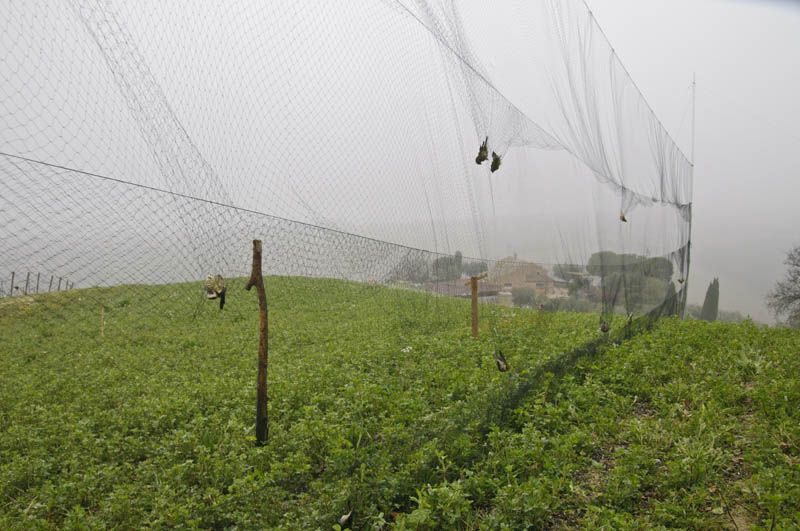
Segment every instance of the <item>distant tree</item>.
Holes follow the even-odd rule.
[[[417,257],[407,258],[397,265],[392,272],[391,279],[398,281],[408,281],[416,283],[426,282],[430,280],[430,265],[426,259],[418,255]]]
[[[586,269],[589,274],[595,276],[606,276],[619,273],[632,274],[659,279],[667,283],[673,277],[674,267],[671,261],[663,257],[650,258],[634,254],[618,254],[611,251],[601,251],[593,254],[588,261]]]
[[[716,277],[710,284],[707,290],[700,316],[700,318],[709,322],[713,322],[718,318],[719,304],[719,282]]]
[[[662,306],[662,315],[669,316],[674,316],[678,314],[679,305],[677,293],[674,282],[669,282],[667,289],[667,293],[664,302]]]
[[[515,306],[529,306],[533,307],[536,301],[535,293],[533,289],[529,288],[512,288],[512,301]]]
[[[657,257],[641,260],[631,267],[635,270],[647,277],[656,278],[667,282],[672,278],[674,270],[673,264],[669,259],[662,257]]]
[[[584,265],[576,264],[556,264],[553,269],[553,275],[557,278],[566,281],[571,281],[585,271]]]
[[[686,308],[687,314],[689,318],[696,319],[700,319],[702,309],[700,305],[696,304],[688,304]]]
[[[583,293],[587,293],[591,285],[590,279],[582,276],[575,276],[569,281],[568,288],[568,292],[571,297],[577,297]]]
[[[462,259],[460,251],[454,256],[442,256],[434,260],[432,267],[434,280],[441,281],[455,280],[461,277],[461,272],[460,263]]]
[[[457,250],[454,256],[455,260],[455,266],[459,273],[462,271],[463,256],[461,252]]]
[[[481,261],[474,261],[470,262],[465,262],[462,267],[462,272],[469,276],[477,276],[484,272],[488,271],[488,263]]]
[[[787,273],[785,279],[776,283],[775,287],[767,294],[767,305],[774,314],[776,318],[780,321],[782,316],[786,316],[786,324],[791,327],[800,329],[800,245],[791,250],[788,254],[784,263],[787,267]]]
[[[740,323],[744,322],[748,317],[745,316],[738,311],[728,311],[720,310],[717,320],[721,322]]]

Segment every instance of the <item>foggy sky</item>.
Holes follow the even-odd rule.
[[[708,0],[586,0],[621,59],[662,122],[687,154],[691,152],[690,87],[693,71],[697,76],[696,151],[694,190],[692,266],[689,302],[702,303],[706,288],[713,277],[720,278],[720,308],[748,313],[757,320],[773,322],[764,303],[764,295],[785,273],[783,261],[790,248],[800,244],[800,148],[800,3]]]

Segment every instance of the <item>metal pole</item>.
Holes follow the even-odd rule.
[[[691,145],[691,153],[692,177],[694,173],[695,155],[695,135],[696,113],[696,74],[693,74],[692,91],[692,122]]]

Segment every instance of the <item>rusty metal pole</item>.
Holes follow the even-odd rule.
[[[254,286],[256,287],[260,310],[259,348],[258,353],[257,396],[256,421],[256,435],[257,445],[262,446],[267,442],[269,429],[268,420],[268,404],[267,381],[268,359],[268,310],[266,294],[262,274],[262,245],[260,240],[253,240],[253,258],[251,275],[245,287],[248,291]]]

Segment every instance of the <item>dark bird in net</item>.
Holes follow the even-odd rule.
[[[627,219],[623,212],[622,214],[621,212],[620,216],[620,220],[623,222],[627,222]]]
[[[508,371],[510,367],[503,355],[501,351],[497,350],[493,355],[497,365],[497,367],[500,372],[504,372]]]
[[[491,172],[494,172],[498,170],[501,164],[501,156],[496,153],[493,150],[492,155]]]
[[[480,146],[478,155],[475,160],[476,164],[481,165],[484,161],[488,160],[488,135]]]
[[[213,276],[208,275],[205,282],[205,292],[206,298],[210,300],[217,299],[220,301],[219,307],[221,311],[224,307],[225,301],[226,287],[224,279],[221,275],[218,274]]]
[[[610,329],[610,327],[607,322],[603,319],[601,319],[600,324],[600,331],[604,333],[608,333]]]

